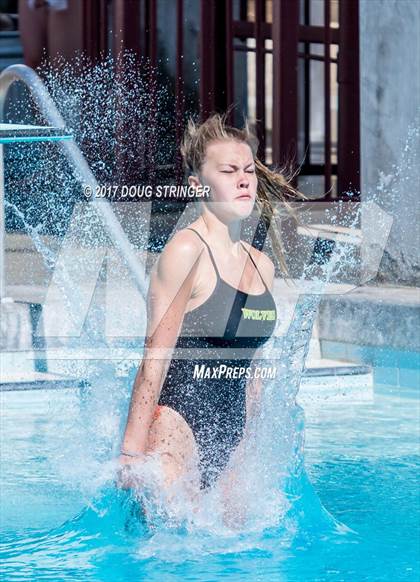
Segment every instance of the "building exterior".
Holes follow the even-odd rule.
[[[360,82],[361,104],[361,202],[368,201],[374,196],[379,197],[381,208],[391,216],[393,222],[379,273],[380,281],[420,286],[420,214],[419,209],[420,187],[420,100],[420,3],[415,0],[360,0]]]
[[[82,50],[95,63],[108,54],[117,55],[121,49],[127,49],[152,63],[167,80],[172,96],[175,123],[174,150],[181,136],[183,124],[189,113],[206,117],[211,111],[224,111],[232,105],[231,122],[239,125],[246,115],[260,139],[259,156],[268,164],[300,168],[296,184],[316,203],[338,200],[364,201],[378,188],[380,176],[392,178],[396,166],[404,165],[404,149],[409,130],[415,126],[418,109],[420,3],[416,0],[203,0],[51,0],[40,3],[45,25],[39,35],[50,57],[59,52],[69,59]],[[381,280],[412,285],[418,281],[420,244],[412,244],[412,236],[418,236],[418,177],[416,165],[412,163],[409,177],[403,168],[393,182],[393,189],[383,200],[383,210],[393,216],[393,226],[380,274]],[[21,61],[17,38],[20,32],[26,61],[35,67],[40,55],[24,36],[29,2],[4,2],[15,29],[0,32],[1,65]],[[169,151],[166,169],[179,180],[183,176],[179,157]],[[146,175],[155,175],[157,163],[152,147],[145,161]],[[31,38],[37,33],[32,25]],[[407,178],[413,186],[407,189]]]

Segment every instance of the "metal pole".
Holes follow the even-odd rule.
[[[24,65],[11,65],[0,74],[0,123],[3,119],[5,101],[9,89],[13,82],[19,81],[24,83],[29,89],[34,100],[45,119],[50,125],[59,128],[65,128],[65,123],[62,117],[39,76],[30,68]],[[144,265],[135,254],[133,248],[107,200],[92,197],[90,203],[94,205],[102,219],[114,243],[121,253],[126,262],[140,292],[145,298],[147,294],[148,283]],[[82,184],[90,186],[94,193],[98,184],[77,144],[72,140],[66,140],[60,143],[68,160]],[[3,282],[4,266],[4,218],[0,223],[1,232],[0,263],[1,267],[0,276]],[[3,216],[4,210],[3,192],[1,192],[1,216]]]

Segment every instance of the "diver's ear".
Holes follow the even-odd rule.
[[[201,183],[199,177],[195,175],[190,175],[188,178],[188,182],[190,186],[196,188],[201,187]]]

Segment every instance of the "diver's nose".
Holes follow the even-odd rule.
[[[249,179],[247,175],[243,170],[239,178],[238,186],[241,188],[247,188],[249,185]]]

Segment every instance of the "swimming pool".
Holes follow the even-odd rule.
[[[214,580],[218,579],[249,580],[319,581],[328,580],[358,581],[363,580],[399,581],[418,580],[419,535],[419,395],[412,391],[381,386],[376,388],[372,402],[326,402],[306,409],[305,454],[306,472],[326,510],[346,527],[334,528],[320,518],[320,507],[308,480],[303,483],[305,505],[296,498],[293,515],[301,517],[301,527],[294,528],[285,522],[263,529],[236,532],[169,527],[147,530],[127,495],[122,492],[117,493],[101,468],[101,451],[87,463],[81,462],[75,447],[82,429],[84,400],[82,391],[74,389],[2,393],[2,507],[1,512],[3,577],[8,580],[80,580],[111,581],[140,579],[157,580]],[[98,424],[98,443],[117,427],[115,418]]]

